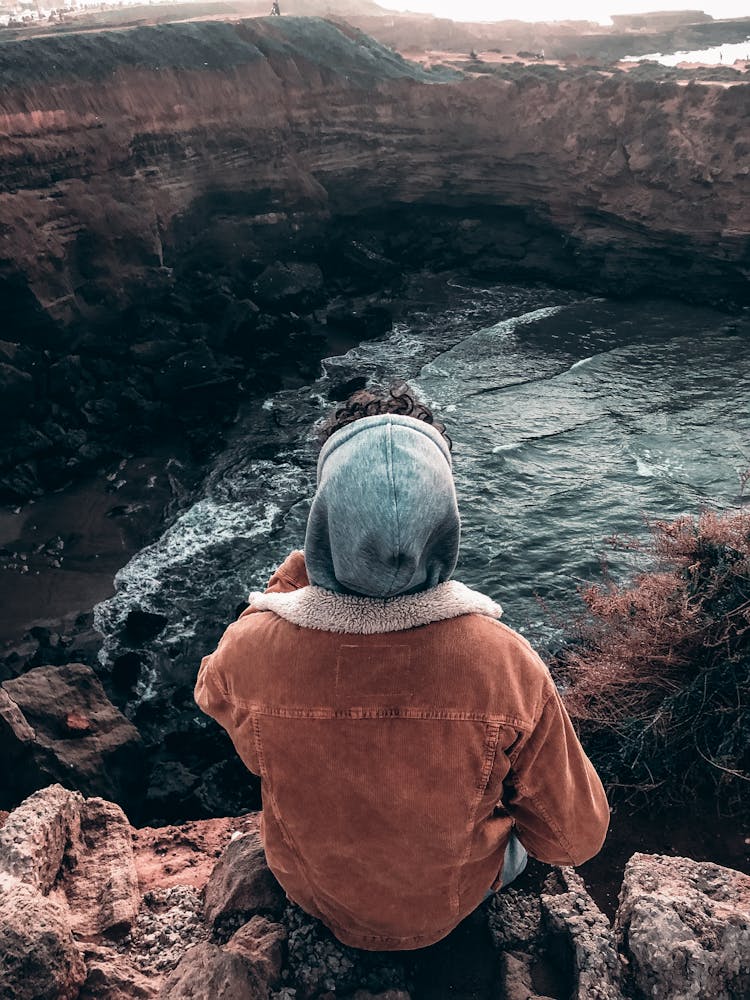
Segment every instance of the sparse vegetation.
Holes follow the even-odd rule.
[[[553,668],[566,687],[566,702],[591,759],[614,794],[627,797],[633,804],[660,803],[687,804],[696,799],[714,798],[721,815],[750,814],[750,509],[720,513],[710,511],[652,525],[649,543],[613,542],[651,554],[656,566],[622,587],[611,583],[586,588],[582,594],[587,611],[579,627],[578,643],[559,657]]]

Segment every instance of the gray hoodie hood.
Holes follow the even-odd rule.
[[[305,562],[310,583],[331,591],[383,598],[425,590],[449,579],[457,562],[460,536],[460,524],[449,449],[442,435],[426,422],[398,414],[383,414],[356,420],[333,434],[321,449],[317,470],[318,488],[310,511],[305,541]]]

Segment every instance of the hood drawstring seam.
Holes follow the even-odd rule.
[[[400,569],[401,555],[400,528],[398,504],[393,466],[392,425],[388,422],[385,443],[387,472],[392,493],[395,517],[396,537],[396,543],[395,547],[396,555],[396,563],[394,571],[390,581],[385,589],[384,597],[389,596]]]

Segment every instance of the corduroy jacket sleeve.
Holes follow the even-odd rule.
[[[309,581],[307,575],[303,550],[293,550],[271,577],[266,589],[266,593],[273,592],[288,592],[308,585]]]
[[[609,809],[602,783],[580,744],[559,694],[551,678],[547,684],[542,708],[534,727],[511,756],[511,772],[506,780],[508,811],[515,821],[517,836],[532,857],[549,864],[577,866],[590,859],[601,849],[609,824]]]
[[[231,667],[232,661],[237,654],[236,645],[231,634],[233,626],[230,626],[222,637],[216,650],[202,659],[194,692],[194,698],[201,711],[213,718],[226,730],[231,733],[233,715],[232,704],[227,682],[227,672]]]
[[[202,659],[194,692],[195,701],[202,711],[216,720],[231,736],[237,720],[230,688],[232,675],[235,670],[245,668],[254,655],[261,655],[262,651],[249,649],[243,640],[241,631],[231,624],[223,635],[216,650]],[[284,561],[270,578],[266,592],[287,592],[308,584],[303,552],[295,549]],[[259,773],[258,763],[252,750],[243,744],[243,759],[247,767],[254,773]],[[252,609],[247,609],[240,617],[247,615]]]

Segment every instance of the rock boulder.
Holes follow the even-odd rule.
[[[31,886],[4,873],[0,873],[0,996],[20,1000],[76,1000],[86,976],[86,966],[73,937],[66,909],[53,899],[43,896]]]
[[[225,947],[227,951],[236,952],[246,958],[252,965],[263,983],[271,990],[280,986],[282,962],[284,957],[284,947],[286,939],[286,931],[282,924],[274,922],[257,913],[233,935]]]
[[[268,989],[252,965],[238,952],[228,951],[209,943],[202,943],[188,950],[166,981],[159,995],[160,1000],[255,1000],[268,1000]]]
[[[616,923],[621,946],[629,956],[636,986],[645,995],[656,1000],[730,1000],[750,996],[750,876],[709,862],[698,862],[685,858],[635,853],[626,866]]]
[[[10,813],[0,832],[0,871],[13,876],[43,894],[48,893],[56,881],[65,854],[71,844],[80,842],[80,817],[83,798],[79,793],[69,791],[58,784],[36,792]]]
[[[15,760],[13,775],[7,775],[11,797],[21,797],[50,782],[58,782],[77,789],[87,796],[97,795],[127,803],[135,793],[140,773],[140,737],[137,730],[109,700],[91,667],[77,662],[58,666],[39,666],[16,678],[3,682],[0,706],[0,756]]]
[[[66,874],[63,884],[70,909],[73,929],[79,938],[93,938],[102,935],[113,938],[120,937],[129,932],[135,924],[141,899],[134,859],[131,828],[125,815],[117,804],[98,798],[88,798],[81,807],[80,843],[72,846],[76,860],[70,859],[72,870]]]
[[[572,952],[574,985],[571,1000],[622,1000],[621,967],[617,952],[613,930],[607,918],[599,909],[587,891],[581,877],[572,868],[558,868],[545,880],[541,900],[544,933],[558,937]]]
[[[280,916],[285,904],[285,894],[268,867],[259,834],[251,833],[235,837],[229,844],[218,861],[206,887],[205,896],[205,918],[214,928],[238,917],[248,917],[256,913],[264,913],[276,917]]]

